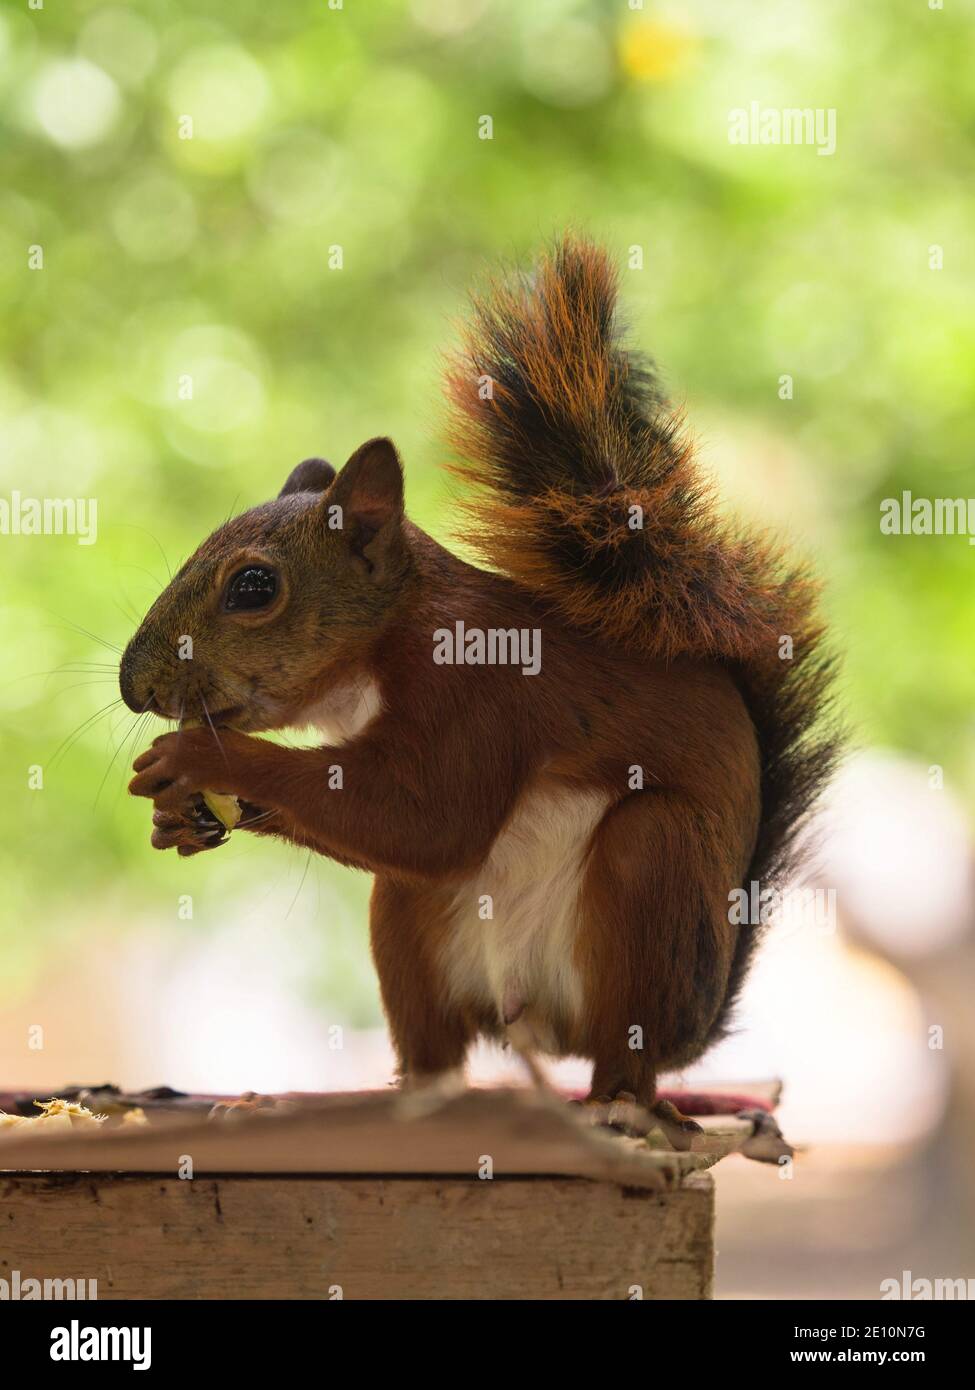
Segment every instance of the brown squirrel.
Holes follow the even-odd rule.
[[[238,797],[245,830],[278,836],[372,873],[371,944],[403,1079],[433,1078],[460,1066],[473,1039],[515,1034],[519,1046],[593,1059],[592,1098],[626,1095],[654,1108],[658,1070],[687,1065],[722,1035],[758,936],[757,926],[732,924],[729,895],[756,880],[767,886],[788,868],[798,824],[833,765],[835,740],[817,729],[831,678],[810,578],[766,540],[723,521],[652,371],[621,346],[614,325],[616,278],[606,254],[584,240],[565,238],[528,279],[499,285],[476,301],[464,348],[452,365],[454,470],[474,485],[471,538],[492,568],[479,569],[452,554],[404,518],[402,465],[388,438],[364,443],[338,474],[320,458],[299,464],[276,499],[226,522],[203,543],[151,608],[120,663],[120,690],[129,708],[205,724],[161,736],[137,761],[130,791],[155,801],[153,845],[189,855],[223,842],[223,831],[200,801],[204,788]],[[323,748],[287,748],[248,734],[314,724],[325,734]]]

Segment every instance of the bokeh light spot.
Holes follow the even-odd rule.
[[[553,105],[569,108],[586,106],[604,97],[612,84],[613,64],[607,44],[596,25],[581,21],[568,21],[543,31],[530,31],[525,38],[521,67],[524,85],[539,98]]]
[[[120,106],[118,89],[112,78],[99,67],[83,58],[53,61],[44,67],[37,82],[34,95],[34,110],[41,127],[53,142],[65,148],[80,148],[96,144],[106,136],[114,125]]]
[[[123,86],[134,87],[144,82],[155,66],[158,49],[158,42],[153,28],[145,19],[129,10],[117,8],[110,8],[97,11],[85,24],[79,37],[78,48],[82,55],[106,71]]]
[[[142,262],[161,262],[173,259],[183,254],[195,239],[197,227],[196,211],[193,199],[177,180],[158,172],[140,178],[121,193],[112,212],[112,225],[119,242],[132,259]]]
[[[626,25],[621,31],[618,46],[621,66],[628,76],[641,82],[665,82],[677,76],[686,68],[694,48],[694,41],[685,31],[650,19]]]
[[[239,46],[220,44],[192,50],[171,76],[168,97],[170,107],[176,119],[188,114],[193,119],[194,139],[218,142],[236,140],[247,135],[260,124],[270,101],[269,86],[262,67]]]

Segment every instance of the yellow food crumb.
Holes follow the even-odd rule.
[[[47,1102],[33,1101],[42,1113],[32,1117],[10,1115],[0,1112],[0,1130],[9,1131],[28,1125],[36,1131],[40,1126],[45,1133],[97,1126],[103,1123],[106,1117],[94,1113],[84,1106],[58,1098],[53,1098]]]
[[[241,810],[240,805],[236,797],[203,790],[202,797],[209,810],[224,826],[228,833],[233,830],[241,818]],[[181,728],[192,728],[201,726],[201,721],[191,719],[183,721]]]

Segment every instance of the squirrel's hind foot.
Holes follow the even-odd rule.
[[[691,1151],[695,1135],[703,1133],[702,1126],[692,1118],[683,1114],[670,1100],[658,1100],[649,1109],[637,1101],[633,1092],[621,1090],[612,1095],[590,1095],[580,1104],[587,1110],[590,1124],[611,1129],[628,1137],[646,1137],[653,1129],[660,1129],[673,1148],[680,1151]]]

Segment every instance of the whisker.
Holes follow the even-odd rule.
[[[152,716],[148,713],[137,718],[130,733],[124,741],[124,751],[121,776],[116,794],[116,802],[127,786],[127,780],[131,773],[131,765],[136,748],[141,744],[147,731],[147,726],[151,725]]]
[[[225,765],[229,767],[229,762],[215,726],[213,722],[204,697],[201,692],[200,697],[201,703],[206,720],[216,741]]]
[[[157,537],[153,533],[143,526],[132,523],[114,523],[114,525],[125,529],[136,529],[141,531],[150,537],[156,546],[165,565],[169,576],[171,582],[173,578],[173,573],[163,548]]]
[[[85,720],[70,734],[63,740],[49,760],[48,767],[53,768],[60,756],[65,756],[70,749],[87,730],[119,705],[123,703],[120,697],[106,705]]]
[[[122,656],[122,649],[66,618],[50,611],[46,610],[54,617],[58,618],[63,625],[78,632],[118,655]]]
[[[103,674],[118,675],[118,663],[97,663],[77,662],[75,663],[66,663],[59,667],[45,672],[39,672],[34,674],[49,676],[62,673],[71,674],[85,673],[92,674]]]
[[[81,681],[55,691],[45,699],[38,702],[38,706],[48,704],[62,694],[78,689],[107,684],[115,687],[116,679],[107,676]]]
[[[117,568],[125,568],[133,570],[146,575],[161,592],[165,586],[155,574],[143,566],[127,563],[120,563]]]
[[[117,610],[127,621],[135,623],[137,627],[141,620],[130,601],[126,597],[125,601],[128,607],[124,607],[122,602],[116,600],[115,603]]]
[[[107,766],[97,790],[92,809],[97,806],[102,791],[114,765],[123,749],[129,744],[130,738],[133,743],[141,725],[148,716],[146,710],[136,717],[135,725],[119,743]],[[124,762],[123,764],[123,776],[124,774]]]
[[[65,662],[64,666],[56,666],[53,671],[35,671],[35,676],[105,676],[118,677],[118,666],[108,666],[107,662],[103,664],[99,662],[78,662],[73,666],[69,663]]]
[[[312,859],[312,851],[309,849],[304,869],[294,897],[285,916],[284,920],[287,920],[295,906],[302,890]]]
[[[146,728],[147,724],[151,725],[154,715],[152,711],[144,710],[136,715],[134,723],[130,729],[123,737],[122,746],[125,751],[121,767],[121,773],[115,797],[116,806],[127,784],[128,773],[133,751]]]
[[[117,666],[94,664],[89,665],[85,664],[74,665],[68,664],[51,670],[29,673],[13,678],[8,682],[4,682],[1,688],[5,689],[22,681],[44,677],[48,680],[57,675],[69,675],[76,674],[96,676],[101,676],[114,683],[118,670]]]
[[[110,720],[109,735],[109,743],[112,744],[116,739],[120,723],[132,717],[133,712],[126,708],[118,712],[117,716]]]

